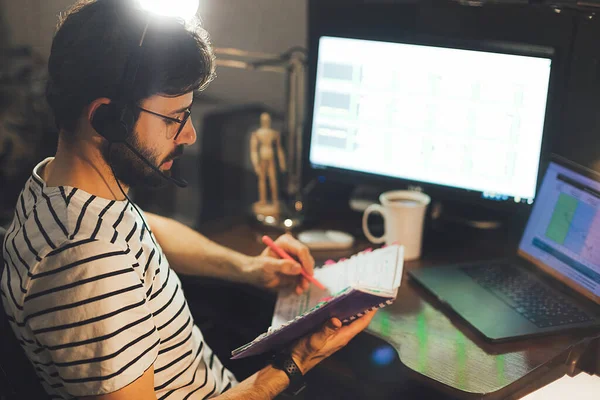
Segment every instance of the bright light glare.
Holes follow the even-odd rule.
[[[161,16],[182,18],[184,20],[190,20],[195,16],[199,7],[199,0],[139,0],[141,7],[150,12]]]

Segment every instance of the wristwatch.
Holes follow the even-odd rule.
[[[294,396],[300,393],[306,386],[306,382],[300,369],[291,356],[289,352],[284,351],[276,353],[273,357],[272,364],[274,368],[284,371],[287,375],[289,377],[290,383],[287,388],[283,393],[289,395]]]

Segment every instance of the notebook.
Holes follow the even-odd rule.
[[[271,326],[268,330],[252,341],[232,351],[232,359],[239,359],[281,349],[309,333],[318,329],[330,318],[336,317],[346,324],[362,316],[365,312],[391,304],[396,298],[398,289],[401,283],[403,269],[404,247],[397,244],[379,249],[365,251],[354,255],[348,259],[342,259],[336,262],[330,260],[320,268],[315,269],[315,278],[325,286],[325,291],[312,285],[302,295],[298,295],[291,289],[279,293]]]

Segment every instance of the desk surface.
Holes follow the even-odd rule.
[[[485,341],[457,315],[443,310],[443,306],[406,276],[407,271],[416,268],[507,256],[513,252],[516,245],[516,240],[498,240],[498,234],[479,234],[467,239],[434,239],[426,241],[423,260],[405,263],[405,276],[397,299],[394,304],[378,312],[368,329],[371,334],[384,340],[395,348],[402,363],[414,372],[416,376],[450,395],[463,398],[481,398],[485,393],[487,398],[519,397],[565,374],[567,359],[583,346],[587,337],[592,336],[590,332],[583,332],[517,341],[504,344],[491,344]],[[260,239],[263,233],[240,223],[227,229],[205,232],[212,239],[219,243],[247,254],[258,254],[263,248]],[[350,255],[369,247],[368,243],[359,241],[351,251],[332,253],[313,253],[317,262]]]

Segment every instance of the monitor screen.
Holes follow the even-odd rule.
[[[553,162],[548,167],[539,192],[539,198],[534,206],[519,247],[519,254],[589,297],[597,301],[600,297],[600,179],[597,175],[594,179]]]
[[[544,57],[380,41],[322,36],[319,41],[309,159],[312,168],[332,168],[480,192],[482,197],[495,200],[533,203],[537,186],[552,60],[550,56]]]

